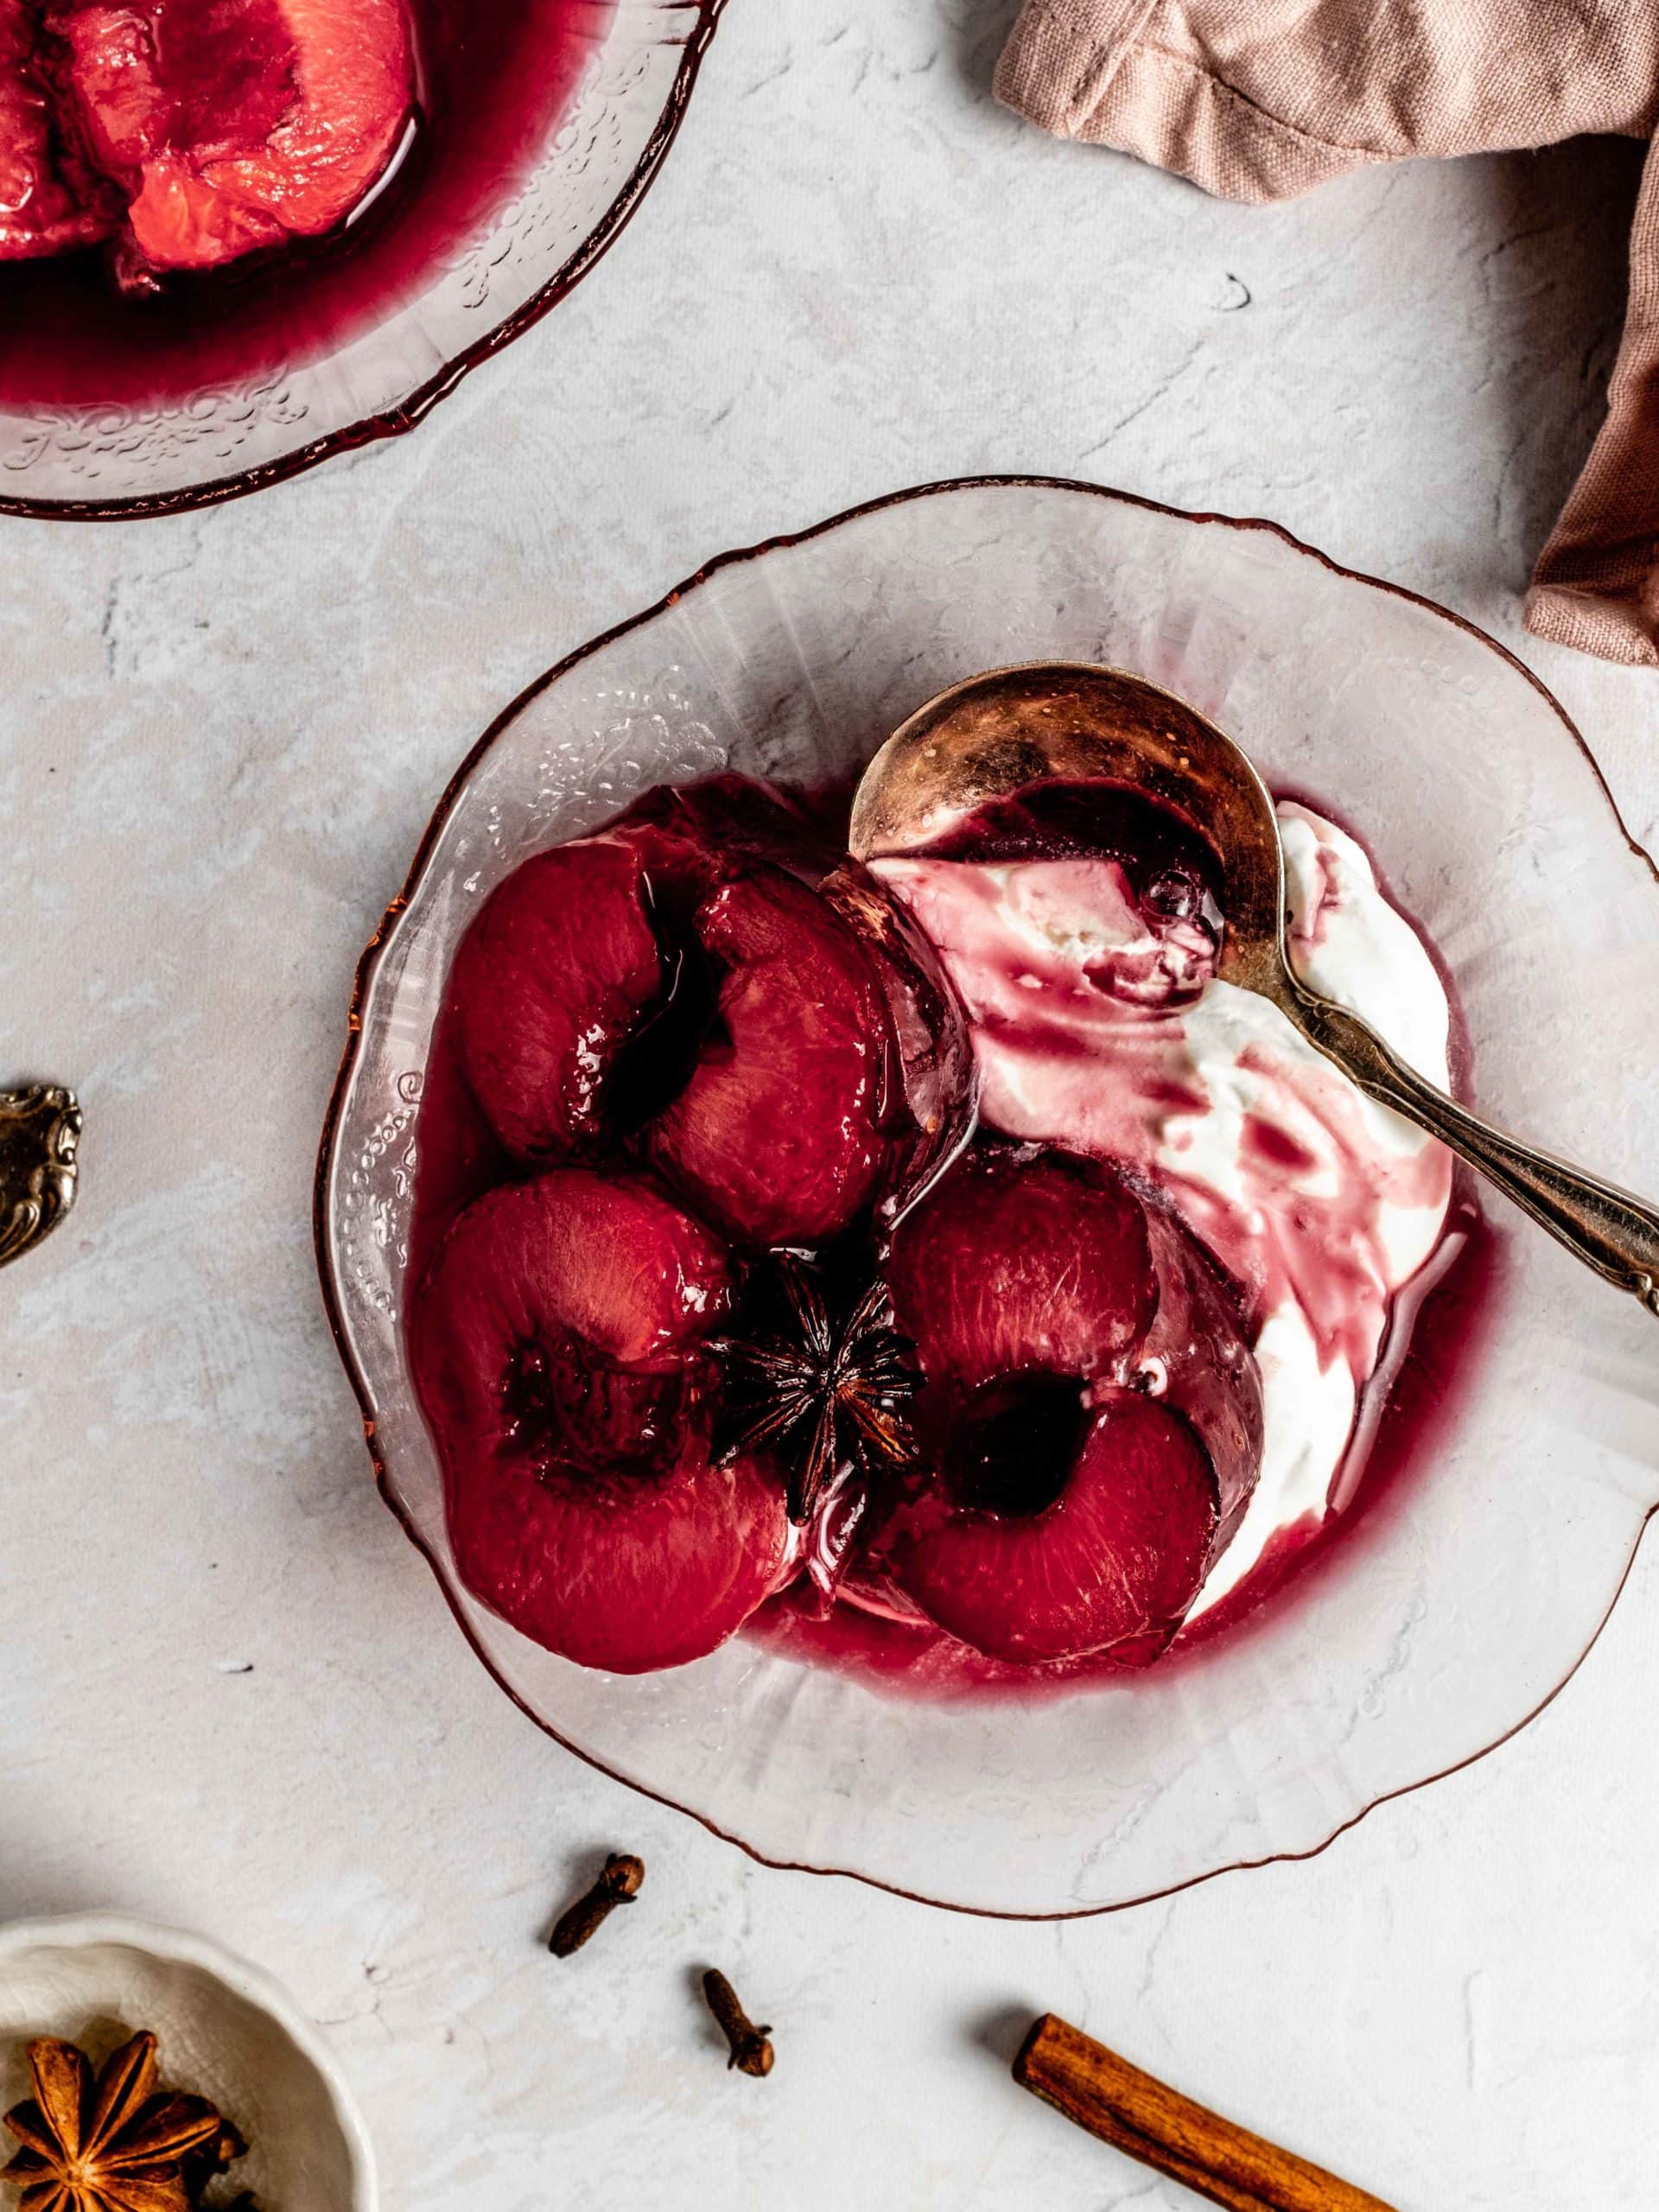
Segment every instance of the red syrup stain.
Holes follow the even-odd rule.
[[[141,410],[182,402],[214,389],[249,385],[331,352],[388,317],[427,286],[508,200],[556,129],[611,19],[613,0],[410,0],[418,48],[418,118],[405,153],[356,219],[339,233],[248,257],[217,271],[169,276],[158,297],[123,296],[99,251],[0,265],[0,404],[14,408]],[[440,365],[422,361],[418,376]]]
[[[1306,1174],[1316,1165],[1313,1154],[1288,1132],[1266,1117],[1250,1114],[1245,1117],[1242,1133],[1242,1145],[1257,1165],[1272,1170]]]
[[[1433,1286],[1417,1300],[1409,1283],[1398,1295],[1379,1367],[1363,1393],[1347,1454],[1332,1485],[1340,1510],[1321,1524],[1281,1529],[1238,1587],[1178,1640],[1170,1657],[1175,1662],[1245,1626],[1270,1597],[1281,1602],[1292,1583],[1310,1594],[1336,1564],[1348,1573],[1350,1552],[1386,1525],[1391,1511],[1453,1433],[1498,1319],[1510,1253],[1463,1187],[1448,1212],[1446,1232],[1422,1272]]]

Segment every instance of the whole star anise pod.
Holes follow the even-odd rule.
[[[739,1328],[713,1344],[726,1363],[724,1411],[715,1447],[723,1455],[750,1450],[768,1450],[784,1468],[789,1518],[806,1524],[827,1484],[849,1464],[868,1477],[880,1463],[904,1465],[915,1455],[906,1407],[918,1383],[884,1284],[872,1281],[842,1319],[834,1314],[812,1268],[790,1255],[776,1255],[751,1284]]]
[[[156,2037],[148,2031],[135,2036],[111,2056],[96,2077],[86,2056],[69,2043],[47,2037],[29,2043],[27,2054],[35,2094],[5,2114],[5,2124],[22,2146],[0,2175],[21,2189],[20,2212],[191,2212],[183,2166],[192,2153],[219,2140],[224,2126],[213,2107],[199,2098],[157,2091]]]

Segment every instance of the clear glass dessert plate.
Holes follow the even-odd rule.
[[[604,252],[644,196],[674,137],[725,0],[573,0],[572,25],[591,48],[546,146],[510,197],[391,310],[313,353],[296,327],[293,357],[237,382],[214,384],[143,407],[21,406],[0,397],[0,514],[81,519],[164,513],[202,506],[279,482],[339,453],[412,429],[475,368],[557,305]]]
[[[846,1872],[941,1904],[1010,1915],[1071,1915],[1122,1906],[1231,1867],[1315,1852],[1371,1806],[1471,1760],[1523,1724],[1573,1672],[1608,1613],[1659,1491],[1659,1338],[1651,1318],[1491,1198],[1495,1254],[1465,1374],[1409,1467],[1356,1527],[1242,1625],[1143,1673],[1036,1702],[918,1703],[736,1642],[692,1667],[638,1679],[585,1673],[535,1647],[470,1599],[453,1572],[437,1463],[415,1403],[399,1323],[423,1066],[451,953],[483,899],[530,852],[592,829],[648,786],[728,768],[811,785],[847,777],[931,692],[990,665],[1053,657],[1109,662],[1179,691],[1241,740],[1273,783],[1325,799],[1371,842],[1394,893],[1425,925],[1453,974],[1472,1050],[1474,1102],[1496,1118],[1633,1186],[1651,1186],[1659,1154],[1659,876],[1621,826],[1591,755],[1560,709],[1520,664],[1467,623],[1402,591],[1344,571],[1268,524],[1185,515],[1078,484],[995,479],[918,489],[712,565],[661,604],[556,666],[503,715],[461,769],[359,972],[353,1027],[320,1161],[317,1230],[324,1287],[385,1498],[429,1560],[474,1650],[525,1712],[571,1750],[777,1864]]]

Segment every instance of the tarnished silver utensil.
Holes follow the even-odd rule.
[[[0,1092],[0,1266],[13,1261],[40,1243],[72,1208],[77,1188],[77,1153],[83,1118],[73,1092],[62,1086],[37,1085]]]

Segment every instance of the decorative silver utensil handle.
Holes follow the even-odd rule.
[[[1468,1161],[1570,1250],[1615,1285],[1637,1297],[1659,1317],[1659,1207],[1496,1129],[1418,1075],[1362,1020],[1291,979],[1294,1001],[1284,1007],[1312,1043],[1374,1100],[1397,1111]]]

